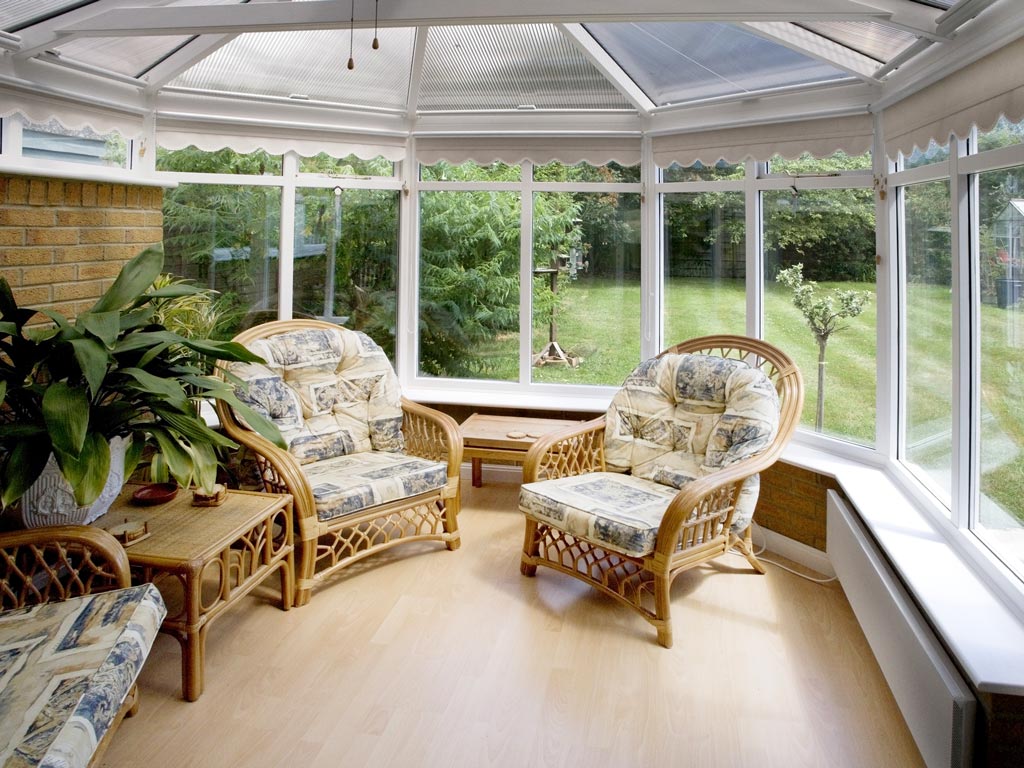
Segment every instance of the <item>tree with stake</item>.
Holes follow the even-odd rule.
[[[817,282],[803,279],[803,263],[798,263],[787,269],[779,271],[776,277],[778,283],[790,289],[794,306],[802,313],[808,325],[814,334],[818,344],[818,367],[815,430],[821,432],[823,427],[826,354],[827,343],[832,335],[847,328],[841,321],[859,316],[872,296],[870,292],[836,289],[827,294],[819,295]]]

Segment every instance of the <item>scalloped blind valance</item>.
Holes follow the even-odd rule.
[[[89,128],[101,135],[116,132],[127,138],[133,138],[143,134],[143,111],[97,103],[93,100],[79,99],[69,96],[32,93],[18,88],[0,85],[0,117],[9,117],[18,113],[29,122],[43,124],[54,119],[67,129],[78,130]]]
[[[428,166],[444,160],[455,165],[470,161],[485,164],[500,162],[516,164],[529,160],[536,164],[558,162],[569,165],[585,162],[594,165],[602,165],[612,162],[627,166],[639,164],[641,155],[640,139],[619,137],[582,137],[578,138],[556,137],[532,137],[494,136],[496,137],[425,138],[417,139],[416,152],[418,162]]]
[[[932,139],[943,146],[952,134],[965,139],[974,124],[981,130],[990,130],[1003,115],[1014,123],[1024,119],[1024,37],[931,84],[883,111],[886,151],[890,158],[895,158],[900,151],[908,155],[915,147],[926,149]]]
[[[405,157],[406,137],[368,134],[344,133],[326,130],[316,130],[286,127],[208,123],[200,121],[162,120],[157,125],[157,145],[171,150],[194,146],[207,152],[228,148],[245,155],[259,149],[278,156],[291,150],[305,157],[312,157],[324,151],[335,158],[353,155],[365,160],[381,156],[392,162],[402,161]]]
[[[865,113],[860,115],[755,125],[653,137],[652,145],[655,163],[664,169],[675,163],[685,167],[698,162],[710,166],[721,160],[731,163],[738,163],[746,160],[767,161],[777,154],[791,160],[808,151],[815,157],[826,157],[840,150],[852,155],[862,154],[872,148],[873,122],[871,116]]]

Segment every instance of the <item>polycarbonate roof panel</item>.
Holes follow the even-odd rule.
[[[844,21],[802,23],[800,26],[844,46],[882,62],[887,62],[916,41],[918,37],[912,33],[876,22]]]
[[[90,2],[81,0],[0,0],[0,29],[9,32],[15,32],[22,28],[61,12],[90,4]]]
[[[815,85],[849,80],[849,74],[733,25],[721,23],[681,23],[630,23],[585,25],[587,30],[654,103],[660,106],[690,102],[711,98],[744,95],[782,87]]]
[[[415,31],[407,28],[379,29],[380,50],[372,50],[373,29],[355,29],[353,51],[355,69],[348,70],[350,30],[331,30],[255,33],[241,35],[171,81],[171,86],[259,95],[287,97],[297,94],[319,101],[375,107],[404,108],[407,100]]]
[[[138,77],[146,72],[156,63],[193,38],[189,36],[163,37],[148,37],[94,38],[82,38],[74,39],[53,47],[61,56],[132,77]]]
[[[527,107],[542,109],[635,109],[632,105],[553,24],[528,25],[432,27],[428,34],[417,107],[422,111],[449,110],[511,110]]]

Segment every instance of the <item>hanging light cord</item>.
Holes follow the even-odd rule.
[[[375,8],[374,31],[374,36],[372,44],[372,49],[375,50],[379,49],[378,30],[378,6],[379,0],[375,0]]]
[[[354,6],[355,0],[352,0],[351,5],[350,30],[350,53],[347,65],[348,70],[354,70],[353,46],[354,34]]]

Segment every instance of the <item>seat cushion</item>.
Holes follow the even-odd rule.
[[[318,520],[325,521],[355,513],[376,505],[414,496],[444,487],[447,482],[447,464],[393,452],[370,451],[318,461],[301,466],[312,486]]]
[[[247,344],[248,348],[266,360],[266,365],[233,363],[228,371],[243,382],[238,394],[241,399],[277,424],[291,452],[301,464],[364,451],[401,451],[403,447],[401,398],[397,378],[383,350],[365,334],[338,326],[334,328],[305,328],[255,340]]]
[[[626,474],[598,472],[525,484],[521,488],[519,506],[522,511],[563,531],[601,544],[611,550],[639,557],[649,554],[654,550],[658,528],[667,507],[676,494],[676,489],[650,480]]]

